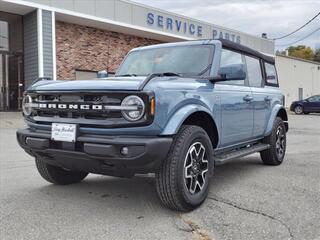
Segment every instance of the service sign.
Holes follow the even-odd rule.
[[[204,26],[200,23],[190,21],[182,20],[182,19],[169,16],[167,17],[163,16],[163,15],[151,12],[147,12],[146,21],[149,26],[153,26],[163,30],[165,29],[173,33],[182,34],[188,36],[193,36],[201,39],[203,37],[204,31],[203,33]],[[214,39],[218,39],[220,38],[229,40],[241,44],[241,39],[240,35],[238,35],[232,32],[221,30],[217,28],[213,28],[211,33],[208,34]]]

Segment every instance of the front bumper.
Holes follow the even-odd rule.
[[[29,128],[25,129],[19,129],[17,132],[17,139],[19,144],[26,152],[35,157],[39,157],[48,163],[54,165],[71,170],[88,172],[107,175],[128,177],[132,176],[136,173],[149,173],[154,172],[159,168],[161,163],[166,157],[169,151],[172,141],[172,137],[156,137],[120,136],[88,135],[85,134],[78,136],[75,143],[51,141],[51,132],[45,131],[35,130]],[[128,155],[121,154],[121,147],[128,147]]]

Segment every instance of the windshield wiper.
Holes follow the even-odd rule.
[[[138,75],[136,74],[124,74],[120,75],[116,75],[116,77],[133,77],[131,76],[135,77]]]
[[[182,77],[182,75],[178,73],[170,72],[164,72],[162,73],[154,73],[154,75],[161,76],[177,76]]]
[[[176,76],[183,77],[183,75],[177,73],[171,72],[164,72],[162,73],[153,73],[149,74],[146,78],[142,83],[139,88],[139,90],[141,90],[146,86],[148,82],[152,80],[152,79],[156,77],[171,76]]]

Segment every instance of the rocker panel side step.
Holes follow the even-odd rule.
[[[216,165],[221,165],[234,159],[242,157],[253,153],[262,151],[267,149],[271,146],[268,144],[264,144],[260,143],[251,146],[228,152],[224,153],[221,153],[214,156],[215,164]]]

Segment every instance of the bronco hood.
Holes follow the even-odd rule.
[[[106,78],[90,80],[43,80],[35,83],[28,88],[28,91],[92,91],[115,90],[140,90],[143,86],[144,80],[148,77],[109,77],[111,78]]]

